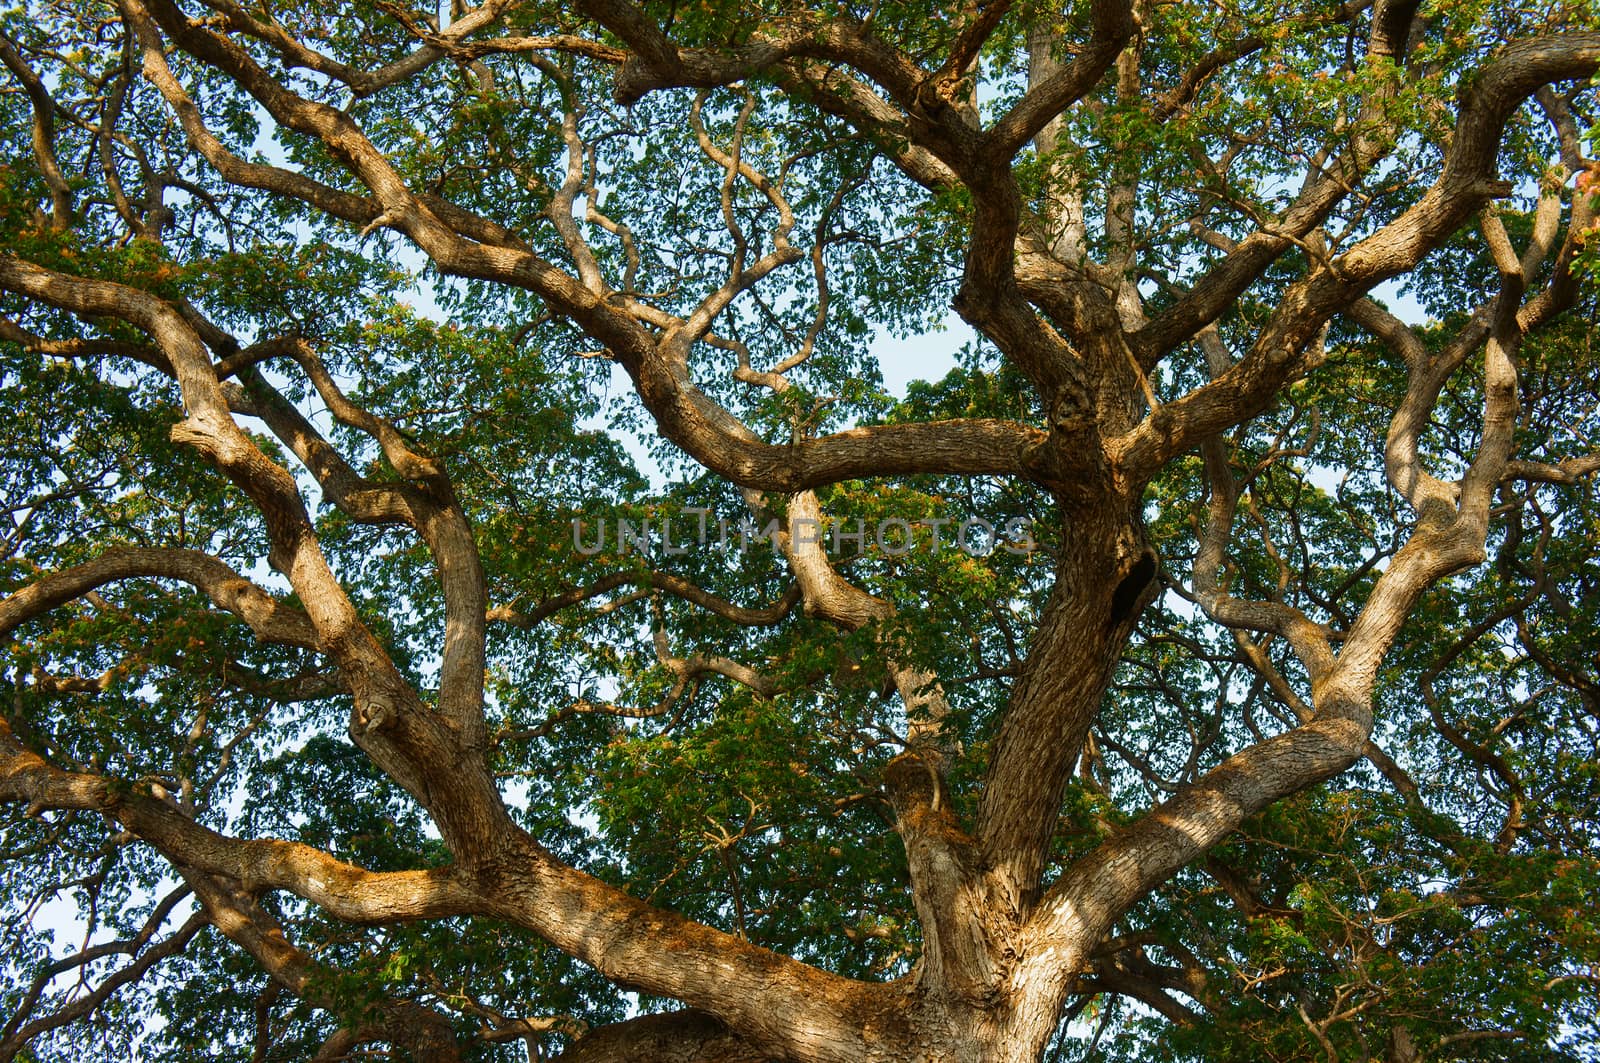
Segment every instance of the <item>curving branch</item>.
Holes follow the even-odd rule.
[[[177,869],[202,905],[206,918],[231,940],[248,952],[278,985],[322,1009],[339,1012],[343,1003],[324,987],[330,982],[328,965],[289,940],[278,920],[261,907],[251,890],[220,876],[180,864]],[[342,1059],[357,1045],[383,1040],[405,1048],[417,1063],[459,1063],[460,1048],[448,1015],[411,1000],[388,997],[368,1008],[362,1024],[338,1029],[314,1058],[327,1060]]]
[[[942,472],[959,475],[1014,474],[1048,481],[1053,474],[1050,456],[1041,453],[1045,433],[1012,422],[979,419],[857,428],[787,445],[766,444],[692,384],[681,358],[641,326],[627,307],[618,307],[476,216],[437,199],[415,196],[347,114],[300,97],[269,76],[240,47],[188,21],[169,0],[124,0],[125,15],[144,40],[147,70],[159,63],[160,49],[152,24],[157,23],[188,52],[232,77],[283,125],[321,140],[372,191],[372,198],[328,194],[278,173],[252,172],[239,177],[302,198],[338,217],[371,226],[375,221],[402,230],[447,274],[502,282],[537,293],[609,349],[627,371],[662,433],[707,467],[740,485],[789,493],[863,476]],[[203,152],[208,138],[191,103],[186,106],[174,83],[165,91],[170,103],[194,116],[184,127]],[[1022,312],[1019,300],[1002,315],[1010,319]],[[210,160],[238,169],[220,155]],[[708,307],[722,305],[714,295]]]
[[[102,812],[157,849],[173,863],[228,877],[254,890],[284,889],[326,908],[334,916],[359,923],[456,915],[473,910],[477,901],[457,870],[372,872],[341,861],[313,847],[288,841],[231,838],[197,823],[146,785],[131,791],[98,774],[58,770],[16,741],[8,725],[0,720],[0,801],[25,803],[31,810],[73,809]]]
[[[1230,628],[1246,628],[1282,636],[1293,648],[1314,684],[1333,670],[1334,662],[1330,642],[1331,632],[1323,625],[1315,623],[1300,610],[1281,602],[1239,600],[1228,593],[1224,583],[1224,552],[1231,539],[1239,493],[1220,440],[1213,439],[1202,448],[1211,495],[1207,521],[1193,565],[1194,598],[1212,619]]]
[[[0,61],[20,84],[27,96],[32,110],[31,141],[36,163],[50,194],[52,206],[50,225],[57,230],[64,230],[73,223],[75,196],[60,166],[56,146],[56,121],[58,106],[43,80],[20,53],[15,43],[6,34],[0,34]]]
[[[489,610],[486,619],[522,628],[531,628],[561,611],[622,587],[646,587],[668,593],[739,625],[753,627],[774,625],[788,616],[801,599],[799,584],[791,584],[781,596],[769,606],[752,608],[738,605],[704,590],[692,582],[669,573],[657,572],[619,572],[609,574],[584,587],[572,589],[546,599],[524,612],[509,606],[497,606]]]
[[[426,707],[363,621],[326,560],[292,475],[268,458],[232,418],[229,401],[196,330],[175,307],[144,291],[113,282],[69,276],[8,256],[0,256],[0,287],[76,314],[116,317],[142,329],[158,344],[172,365],[185,403],[185,419],[172,429],[173,439],[191,445],[243,490],[263,515],[271,546],[269,561],[290,581],[322,646],[337,664],[353,695],[352,737],[431,812],[442,831],[466,852],[492,837],[509,818],[485,766],[464,751],[484,744],[482,714],[448,723]],[[457,765],[456,785],[444,789],[429,781],[438,764]],[[482,626],[484,609],[481,598],[472,611],[472,623]],[[467,696],[481,699],[481,684]]]
[[[985,135],[985,149],[993,150],[996,159],[1007,162],[1051,121],[1088,92],[1099,82],[1136,31],[1133,3],[1128,0],[1094,0],[1090,5],[1092,36],[1072,61],[1029,90]]]
[[[179,903],[189,895],[188,889],[177,889],[157,902],[139,930],[131,937],[89,946],[43,966],[23,993],[14,1013],[0,1030],[0,1063],[12,1063],[35,1038],[90,1016],[106,1005],[120,989],[137,983],[164,960],[180,954],[208,921],[197,911],[165,938],[156,939]],[[106,976],[95,987],[49,1012],[30,1019],[51,981],[74,970],[87,970],[91,964],[122,955],[130,961]]]
[[[1387,225],[1333,260],[1314,267],[1310,274],[1291,287],[1245,357],[1209,383],[1155,411],[1117,443],[1122,465],[1134,476],[1144,480],[1177,454],[1261,411],[1284,383],[1315,365],[1314,338],[1327,320],[1365,296],[1376,284],[1410,269],[1503,188],[1494,178],[1497,152],[1504,127],[1512,112],[1541,87],[1552,82],[1591,76],[1600,66],[1600,33],[1574,33],[1516,42],[1499,51],[1462,90],[1462,107],[1440,176],[1419,201]],[[1216,315],[1209,311],[1191,315],[1169,338],[1175,341],[1187,337]],[[1231,290],[1215,306],[1218,310],[1237,294]]]
[[[769,1058],[743,1042],[722,1023],[704,1012],[678,1011],[642,1016],[598,1028],[581,1037],[565,1052],[555,1058],[561,1063],[628,1063],[643,1059],[680,1060],[684,1063],[769,1063]]]
[[[0,601],[0,635],[8,634],[24,623],[110,583],[131,578],[169,579],[187,583],[206,594],[216,605],[242,619],[260,641],[320,650],[321,640],[305,612],[283,602],[240,575],[221,560],[198,551],[173,548],[112,547],[90,561],[45,576]]]

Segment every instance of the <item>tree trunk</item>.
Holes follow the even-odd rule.
[[[982,1009],[964,1001],[923,996],[899,999],[900,1010],[868,1024],[866,1041],[813,1042],[808,1058],[853,1063],[1017,1063],[1040,1058],[1057,1026],[1057,1014],[1053,1008],[1027,1008],[1007,999]],[[688,1010],[640,1017],[597,1029],[578,1040],[561,1058],[562,1063],[629,1063],[646,1060],[668,1063],[787,1063],[783,1059],[762,1054],[713,1017],[702,1012]],[[826,1004],[795,999],[797,1013]],[[1031,995],[1025,986],[1019,988],[1019,996]]]

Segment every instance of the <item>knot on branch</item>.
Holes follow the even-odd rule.
[[[612,96],[618,104],[631,107],[651,91],[659,86],[660,79],[649,66],[635,56],[628,59],[619,67],[614,81]]]
[[[895,757],[885,768],[884,777],[889,798],[897,818],[900,831],[909,851],[930,845],[951,859],[964,863],[970,850],[971,840],[961,829],[947,800],[944,780],[936,760],[927,753],[912,750]]]
[[[1052,405],[1050,420],[1051,429],[1062,434],[1075,435],[1092,429],[1097,423],[1093,401],[1088,388],[1075,381],[1059,389]]]
[[[391,701],[382,695],[377,695],[364,699],[358,699],[353,715],[351,727],[352,732],[362,735],[371,735],[390,727],[396,722],[395,707]]]
[[[943,784],[934,765],[920,752],[907,752],[895,757],[885,768],[884,777],[895,811],[903,818],[920,814],[941,812],[943,802]]]

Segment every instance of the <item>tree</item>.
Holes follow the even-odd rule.
[[[1023,1060],[1050,1057],[1591,1059],[1598,1038],[1600,739],[1595,580],[1594,115],[1600,19],[1587,3],[1019,3],[833,5],[511,0],[445,5],[36,0],[1,15],[4,249],[0,261],[5,483],[4,943],[0,1058],[345,1059]],[[954,309],[977,333],[949,375],[891,398],[869,352],[875,335],[924,335]],[[639,433],[662,475],[642,476],[624,431]]]

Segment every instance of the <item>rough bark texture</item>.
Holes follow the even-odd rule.
[[[176,298],[0,253],[0,289],[21,300],[141,334],[130,350],[177,382],[185,409],[172,439],[198,452],[259,511],[284,595],[193,549],[112,547],[0,599],[0,635],[120,580],[157,579],[189,584],[264,641],[319,653],[350,697],[348,736],[427,811],[452,859],[440,871],[372,872],[301,844],[225,836],[201,826],[162,790],[56,765],[0,719],[0,801],[104,815],[176,867],[209,921],[256,959],[281,989],[318,1003],[317,958],[288,939],[260,898],[282,890],[343,919],[364,923],[472,915],[515,923],[629,989],[682,1002],[690,1010],[639,1018],[577,1037],[564,1061],[1011,1061],[1041,1058],[1076,992],[1138,980],[1096,956],[1129,908],[1272,803],[1336,776],[1373,749],[1372,695],[1380,666],[1421,595],[1444,577],[1482,561],[1497,490],[1511,476],[1576,479],[1595,467],[1517,464],[1518,344],[1572,302],[1571,263],[1590,208],[1579,196],[1559,240],[1551,223],[1524,262],[1488,213],[1484,225],[1502,287],[1449,347],[1433,352],[1367,298],[1374,286],[1411,269],[1497,195],[1496,155],[1510,117],[1542,89],[1591,77],[1600,66],[1600,33],[1555,32],[1496,50],[1463,88],[1439,178],[1406,210],[1351,246],[1306,261],[1236,360],[1213,325],[1264,272],[1326,239],[1319,227],[1392,146],[1371,124],[1400,88],[1417,5],[1382,2],[1349,25],[1373,72],[1358,131],[1331,147],[1281,216],[1240,242],[1218,237],[1219,258],[1155,315],[1145,311],[1134,243],[1137,159],[1109,178],[1105,261],[1087,261],[1082,174],[1056,156],[1042,214],[1024,198],[1014,166],[1026,145],[1056,153],[1064,114],[1106,84],[1140,97],[1141,5],[1093,0],[1084,25],[1029,28],[1027,92],[983,124],[964,80],[1010,5],[958,5],[948,57],[932,70],[848,16],[797,14],[718,50],[686,47],[628,0],[585,0],[576,7],[582,32],[514,45],[484,32],[516,3],[487,3],[422,36],[413,53],[374,70],[340,63],[226,1],[202,19],[173,0],[121,0],[122,30],[188,143],[225,181],[300,201],[346,224],[401,233],[443,273],[529,292],[616,359],[664,438],[746,492],[753,512],[783,501],[790,516],[821,518],[814,489],[850,479],[927,473],[1025,478],[1055,497],[1062,526],[1053,587],[998,721],[969,823],[950,798],[948,772],[957,757],[943,682],[886,636],[874,645],[910,723],[905,748],[881,780],[903,843],[922,944],[914,971],[885,985],[846,979],[654,906],[561,861],[513,821],[492,770],[484,696],[490,622],[528,625],[625,585],[676,596],[742,625],[774,624],[795,607],[845,633],[888,626],[898,605],[861,590],[818,545],[782,536],[794,588],[768,609],[738,606],[668,574],[624,574],[531,608],[491,607],[477,542],[444,461],[348,397],[311,347],[292,336],[260,355],[293,367],[339,424],[374,441],[394,475],[363,476],[223,331]],[[938,192],[962,189],[972,209],[957,308],[1027,381],[1040,424],[989,418],[872,425],[769,443],[697,386],[689,358],[705,344],[738,350],[715,330],[721,313],[768,275],[800,260],[782,187],[702,136],[708,154],[785,219],[766,246],[682,316],[662,310],[600,267],[572,213],[579,185],[555,196],[552,217],[571,263],[553,262],[492,220],[410,185],[352,115],[313,98],[261,65],[263,48],[370,96],[449,58],[467,64],[497,48],[577,54],[615,63],[617,99],[766,78],[871,135],[909,178]],[[1299,724],[1234,753],[1063,867],[1055,850],[1065,789],[1091,757],[1090,733],[1141,610],[1181,575],[1166,571],[1144,530],[1146,487],[1177,457],[1200,451],[1210,497],[1190,582],[1199,607],[1243,636],[1282,638],[1307,678]],[[1328,323],[1340,314],[1377,334],[1405,360],[1409,388],[1388,436],[1387,476],[1416,519],[1349,627],[1337,634],[1287,604],[1231,597],[1225,558],[1242,500],[1221,441],[1320,364]],[[415,689],[327,560],[285,450],[350,520],[409,529],[433,557],[443,618],[437,691]],[[327,152],[343,185],[230,153],[173,67],[173,53],[238,87],[266,116]],[[1429,474],[1418,448],[1443,388],[1480,352],[1485,362],[1484,410],[1459,480]],[[325,1059],[372,1041],[401,1045],[418,1061],[460,1058],[449,1017],[400,999],[327,1042]],[[53,111],[16,49],[0,46],[36,110],[34,138],[55,216],[67,224],[74,206],[51,150]],[[1255,35],[1223,46],[1156,97],[1157,110],[1179,111],[1213,72],[1262,48]],[[1190,342],[1206,350],[1210,380],[1161,402],[1152,391],[1157,368]],[[661,654],[684,686],[708,673],[772,690],[753,666]],[[8,324],[7,340],[64,358],[84,352]],[[247,414],[277,439],[272,453],[237,420]],[[755,373],[746,377],[781,394],[787,372]]]

